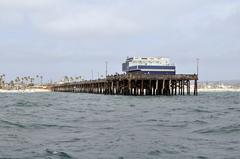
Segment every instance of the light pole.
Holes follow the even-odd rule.
[[[41,81],[41,85],[43,85],[43,76],[40,76]]]
[[[199,58],[195,59],[197,60],[197,76],[199,73],[199,63],[200,59]]]
[[[91,70],[92,78],[93,81],[93,70]]]
[[[107,61],[105,62],[106,66],[106,78],[108,74],[108,62]]]

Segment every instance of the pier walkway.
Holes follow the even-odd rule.
[[[111,95],[137,95],[141,96],[146,95],[189,95],[198,95],[198,87],[197,83],[198,77],[196,74],[188,74],[166,75],[154,75],[135,73],[127,73],[129,74],[114,75],[108,76],[104,79],[93,80],[77,82],[68,83],[60,84],[53,85],[52,91],[57,92],[63,92],[86,93],[91,93]],[[193,90],[193,92],[190,91]]]

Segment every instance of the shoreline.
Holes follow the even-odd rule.
[[[51,90],[47,89],[27,89],[21,90],[23,89],[17,90],[8,90],[0,89],[0,93],[42,93],[53,92]]]
[[[20,90],[22,89],[18,90],[10,90],[0,89],[0,93],[45,93],[52,92],[51,90],[47,89],[28,89]],[[198,92],[240,92],[240,89],[198,89]]]
[[[233,89],[229,88],[225,89],[218,88],[214,89],[198,89],[198,92],[240,92],[240,89]]]

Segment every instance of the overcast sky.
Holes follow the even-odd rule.
[[[83,75],[86,79],[91,77],[91,70],[95,71],[93,76],[97,77],[97,73],[104,74],[105,70],[105,61],[109,61],[109,73],[121,72],[121,64],[127,56],[162,56],[169,57],[176,64],[178,73],[196,73],[196,58],[200,58],[200,80],[223,80],[240,79],[240,0],[0,0],[0,72],[6,74],[9,79],[19,76],[26,75],[34,75],[39,74],[44,76],[47,80],[51,79],[55,80],[60,79],[65,75],[74,76]]]

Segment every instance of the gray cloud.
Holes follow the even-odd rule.
[[[94,0],[69,1],[65,0],[22,0],[21,2],[17,0],[0,0],[0,44],[1,54],[0,72],[4,72],[12,77],[18,74],[30,72],[32,74],[40,72],[51,78],[59,78],[65,74],[82,74],[87,77],[90,77],[89,70],[93,69],[97,72],[104,72],[104,62],[109,60],[111,73],[122,70],[120,64],[126,56],[168,56],[177,64],[179,73],[191,73],[195,72],[195,60],[198,56],[201,60],[201,80],[233,79],[240,78],[238,70],[234,69],[239,67],[240,52],[240,1],[236,0],[220,0],[216,1],[202,0],[174,0],[170,1],[156,0],[134,0],[130,1],[124,0],[106,0],[102,1]]]

